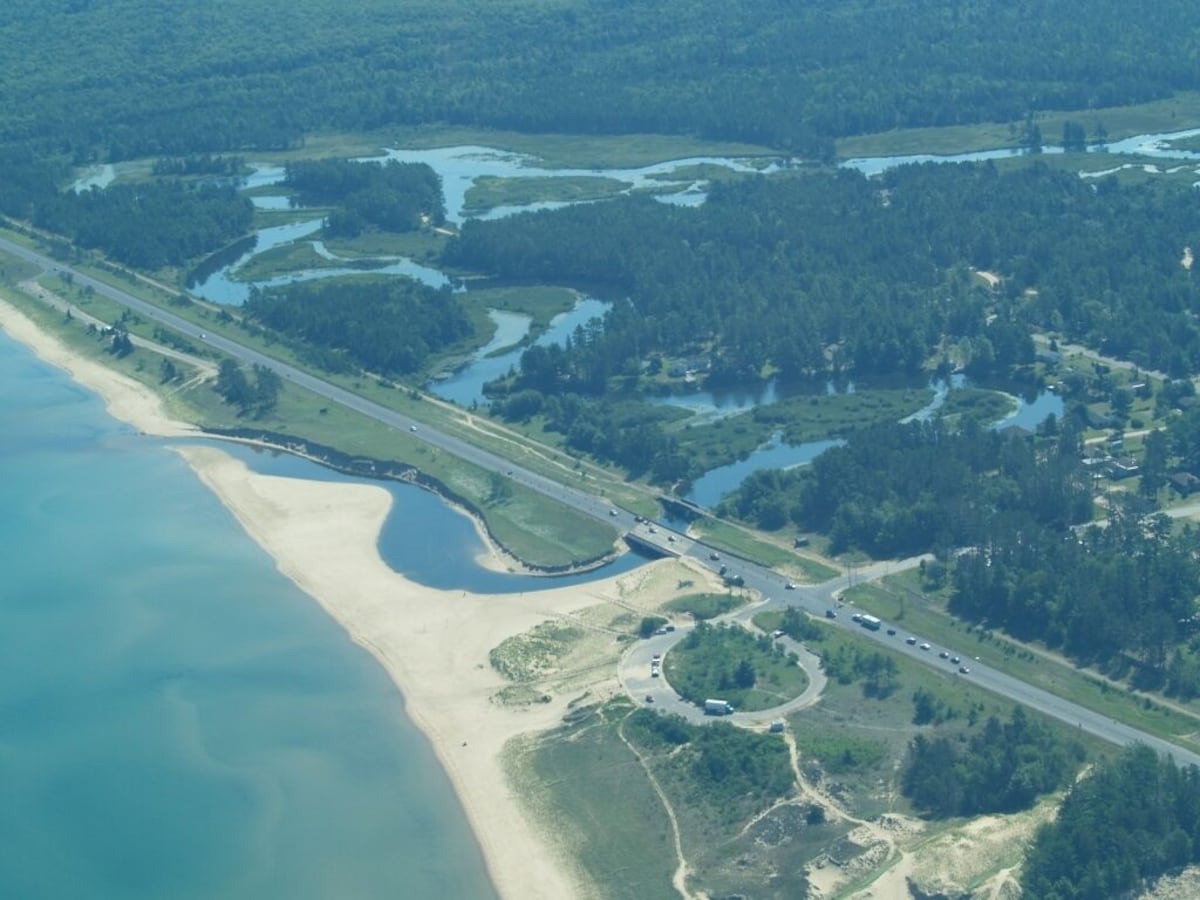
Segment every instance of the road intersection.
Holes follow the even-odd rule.
[[[793,606],[813,617],[822,617],[848,583],[842,576],[816,585],[789,587],[789,579],[766,567],[722,552],[662,523],[650,523],[585,490],[570,487],[448,433],[404,415],[201,326],[112,285],[5,238],[0,238],[0,251],[70,277],[74,285],[89,289],[152,321],[247,365],[261,365],[284,379],[441,450],[493,472],[503,472],[508,478],[582,513],[607,522],[628,535],[644,548],[669,556],[685,557],[715,573],[724,565],[744,580],[744,586],[764,599],[734,615],[738,622],[762,611]],[[1200,766],[1200,754],[1119,722],[973,660],[970,675],[947,674],[970,678],[981,687],[1037,710],[1115,744],[1143,743],[1183,764]],[[865,640],[874,641],[922,663],[947,670],[947,665],[931,650],[921,650],[922,641],[909,643],[894,625],[871,631],[857,626],[847,615],[828,620],[835,627],[852,629]],[[625,683],[634,697],[642,687],[641,676],[633,671],[640,664],[648,679],[650,653],[666,653],[686,633],[678,630],[656,637],[651,648],[636,644],[622,662]],[[867,581],[919,564],[921,557],[906,560],[876,563],[856,570],[857,580]],[[760,714],[736,714],[731,718],[740,724],[759,725],[764,717],[778,717],[780,711],[765,711]],[[806,660],[811,684],[816,684],[817,664]],[[804,702],[815,702],[820,690],[815,694],[805,692]],[[666,696],[660,708],[676,708]]]

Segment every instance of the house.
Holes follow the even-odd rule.
[[[1125,456],[1110,460],[1107,466],[1107,472],[1110,479],[1115,480],[1119,480],[1137,475],[1139,471],[1139,467],[1137,461],[1131,457]]]
[[[1193,493],[1200,490],[1200,478],[1189,472],[1180,472],[1171,475],[1168,479],[1169,484],[1173,488],[1181,495],[1185,497],[1189,496]]]

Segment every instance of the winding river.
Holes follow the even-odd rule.
[[[720,166],[743,173],[776,171],[783,162],[706,156],[673,160],[635,168],[589,169],[546,168],[533,156],[473,145],[422,150],[390,150],[372,160],[428,163],[442,179],[449,222],[460,225],[469,217],[466,194],[481,178],[530,178],[605,177],[621,183],[621,192],[652,191],[662,202],[700,204],[706,197],[705,183],[692,177],[699,166]],[[489,313],[497,328],[492,340],[458,370],[427,385],[430,392],[468,408],[486,403],[482,386],[514,368],[525,347],[531,322],[528,316],[494,310]],[[215,269],[190,289],[199,297],[224,305],[241,305],[254,285],[236,278],[237,270],[263,251],[305,240],[321,258],[335,262],[340,259],[315,238],[322,224],[315,218],[260,230],[254,243],[237,258]],[[689,499],[712,506],[751,472],[764,467],[787,468],[808,463],[837,440],[787,445],[776,435],[746,459],[713,470],[695,482]],[[1134,165],[1152,172],[1174,172],[1194,166],[1200,175],[1200,153],[1172,148],[1173,141],[1200,136],[1200,128],[1181,131],[1138,135],[1093,148],[1093,152],[1140,156],[1159,161],[1177,160],[1178,165],[1164,169],[1156,162],[1120,162],[1101,173],[1081,173],[1081,177],[1094,177]],[[445,273],[403,257],[391,257],[299,271],[253,283],[261,288],[315,279],[368,273],[404,276],[437,287],[453,283]],[[737,390],[701,392],[653,400],[686,407],[702,421],[727,416],[776,401],[788,391],[773,382]],[[973,162],[1022,155],[1025,150],[1007,148],[951,155],[914,155],[848,159],[840,164],[872,176],[904,164]],[[578,326],[605,314],[609,304],[586,296],[572,310],[555,318],[534,343],[544,346],[563,342]],[[1029,402],[1017,397],[1017,410],[996,426],[1018,425],[1033,429],[1050,414],[1062,415],[1062,400],[1045,391]],[[291,203],[285,195],[262,194],[261,189],[282,181],[284,170],[281,166],[260,165],[244,180],[244,187],[259,189],[252,201],[261,209],[286,209]],[[474,217],[490,219],[588,201],[541,202],[492,208]],[[73,186],[78,190],[107,185],[118,174],[112,165],[91,169]],[[950,386],[934,385],[934,400],[912,418],[930,417],[941,404]],[[1043,154],[1062,153],[1062,147],[1045,147]]]

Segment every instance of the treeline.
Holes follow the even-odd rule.
[[[275,409],[283,382],[274,370],[255,364],[252,369],[253,381],[248,377],[243,369],[234,360],[226,358],[221,362],[214,388],[226,403],[236,407],[240,416],[250,414],[259,419]]]
[[[473,327],[458,297],[448,288],[435,289],[409,279],[364,277],[346,281],[300,283],[266,290],[253,290],[243,310],[254,321],[286,337],[303,342],[318,351],[314,360],[335,372],[344,368],[347,362],[381,376],[400,376],[418,371],[431,355],[471,335]]]
[[[286,167],[284,184],[293,190],[296,203],[302,206],[335,206],[326,218],[326,229],[330,234],[355,237],[369,226],[395,232],[415,231],[424,224],[440,225],[446,220],[441,179],[431,167],[423,163],[402,163],[392,160],[381,163],[340,160],[322,160],[292,163]]]
[[[981,729],[964,742],[946,737],[928,737],[919,733],[911,742],[901,777],[901,790],[917,807],[932,817],[968,816],[990,813],[1009,813],[1029,808],[1039,796],[1059,788],[1068,782],[1084,757],[1082,745],[1063,741],[1047,726],[1029,718],[1021,707],[1015,707],[1009,721],[1003,723],[994,716],[988,718]],[[1114,896],[1108,893],[1087,896]]]
[[[969,0],[947,6],[907,0],[883,6],[864,0],[839,3],[836,16],[817,0],[670,0],[650,5],[584,0],[548,5],[520,0],[416,0],[403,4],[268,0],[255,6],[255,29],[244,29],[237,0],[212,0],[200,7],[182,0],[12,0],[0,15],[0,69],[15,74],[0,121],[0,141],[42,141],[81,159],[283,147],[318,129],[364,130],[398,124],[447,123],[535,132],[604,133],[662,132],[755,141],[813,156],[830,154],[834,136],[915,126],[1022,120],[1032,108],[1077,110],[1139,102],[1200,86],[1190,42],[1193,8],[1184,0],[1164,0],[1137,17],[1116,0],[1096,0],[1083,15],[1055,3]]]
[[[1065,425],[1061,437],[1037,445],[1021,436],[994,431],[968,420],[955,432],[939,420],[873,427],[851,434],[844,446],[829,448],[805,468],[754,471],[721,505],[721,513],[777,528],[781,520],[830,536],[832,553],[858,548],[876,557],[902,556],[934,549],[966,546],[987,539],[1002,520],[1063,532],[1070,525],[1091,519],[1091,479],[1083,470],[1077,455],[1077,434]]]
[[[682,452],[676,439],[662,427],[680,415],[668,407],[651,405],[632,398],[595,399],[573,392],[568,381],[560,394],[546,394],[539,390],[527,388],[495,399],[491,411],[511,421],[526,421],[537,416],[547,431],[562,433],[569,448],[618,464],[632,477],[648,476],[653,482],[666,484],[702,474],[701,462]],[[564,358],[561,351],[549,348],[553,357]]]
[[[248,231],[253,220],[253,204],[229,186],[191,185],[176,181],[117,186],[80,192],[64,191],[47,198],[34,199],[30,213],[35,226],[67,236],[80,247],[99,250],[128,265],[149,270],[181,265],[216,249]]]
[[[1040,828],[1026,857],[1021,880],[1023,895],[1031,900],[1085,900],[1131,896],[1165,874],[1200,862],[1200,772],[1194,765],[1182,768],[1143,745],[1127,749],[1115,762],[1098,765],[1092,773],[1072,787],[1054,821]]]
[[[1118,672],[1134,666],[1135,684],[1189,697],[1200,693],[1199,672],[1183,644],[1197,634],[1196,599],[1200,592],[1200,564],[1197,560],[1198,541],[1194,528],[1172,533],[1170,521],[1163,516],[1149,521],[1114,504],[1108,511],[1107,525],[1065,534],[1010,527],[999,521],[989,530],[986,542],[956,558],[949,608],[955,615],[987,626],[1001,628],[1021,640],[1039,640],[1083,663],[1095,663]]]

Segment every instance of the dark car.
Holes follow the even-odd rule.
[[[835,610],[831,609],[827,609],[825,613],[825,617],[831,619],[836,618],[837,614]]]

